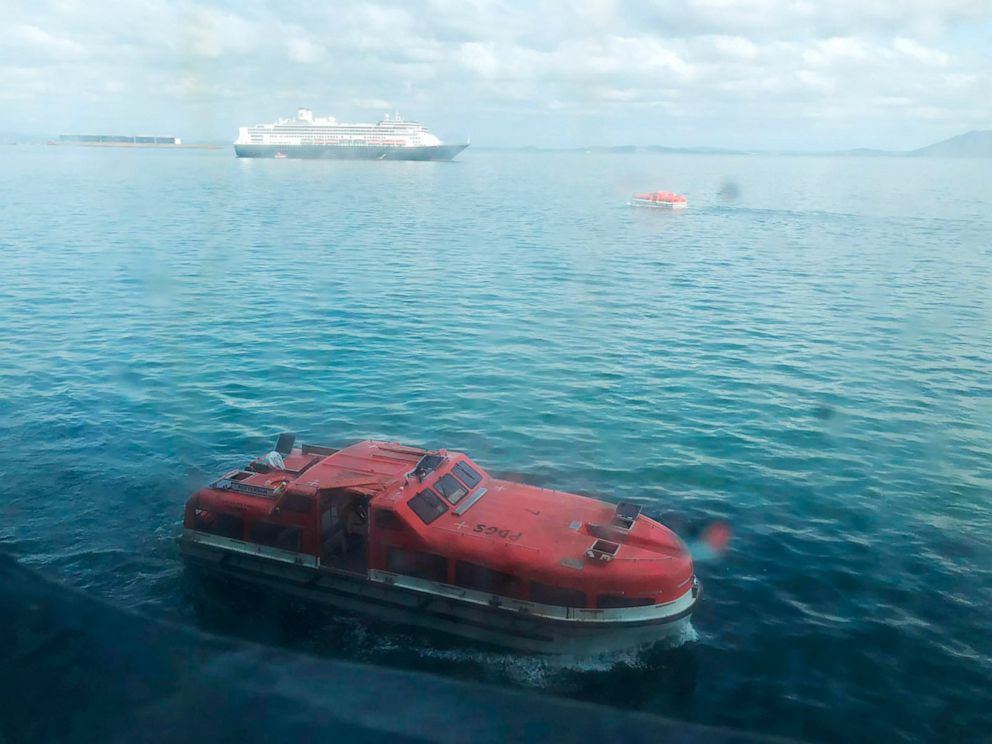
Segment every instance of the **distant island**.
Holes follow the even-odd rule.
[[[709,147],[670,147],[658,145],[595,146],[574,148],[542,148],[530,146],[524,147],[492,148],[480,147],[476,149],[510,150],[524,152],[556,152],[569,151],[626,153],[649,152],[677,154],[752,155],[775,155],[901,157],[982,158],[992,157],[992,130],[975,130],[914,150],[902,151],[861,148],[833,151],[801,151],[785,150],[779,151],[730,149]]]

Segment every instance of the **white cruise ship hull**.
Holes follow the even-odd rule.
[[[264,144],[236,144],[234,146],[236,155],[241,158],[335,159],[434,161],[449,161],[467,148],[468,144],[412,146],[340,145],[286,145]]]

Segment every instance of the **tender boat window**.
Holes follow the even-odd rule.
[[[457,504],[468,492],[466,488],[453,477],[449,473],[439,479],[435,487],[452,505]]]
[[[475,487],[481,480],[481,476],[464,462],[460,462],[451,470],[457,477],[471,489]]]
[[[252,526],[250,534],[250,541],[260,545],[291,551],[300,551],[301,530],[299,527],[283,525],[264,521],[257,521]]]
[[[425,524],[429,524],[446,512],[448,508],[443,501],[429,488],[419,492],[407,502],[410,507]]]
[[[302,494],[288,493],[281,503],[281,509],[290,512],[306,514],[311,514],[313,502],[311,498]]]
[[[387,556],[387,569],[392,572],[422,579],[438,582],[447,582],[447,559],[436,554],[405,550],[394,546],[389,546]]]
[[[531,582],[531,600],[538,603],[564,607],[572,607],[585,608],[587,603],[585,593],[579,590],[557,587],[537,582]]]
[[[512,596],[518,593],[518,581],[513,575],[496,571],[477,564],[458,560],[455,565],[455,584],[462,587],[499,595]]]
[[[654,601],[650,598],[636,597],[627,597],[616,595],[611,595],[603,594],[598,596],[597,601],[597,607],[602,609],[613,608],[626,608],[653,605]]]
[[[403,530],[407,527],[402,519],[400,519],[394,511],[390,509],[377,509],[375,512],[375,526],[380,529],[399,530]]]
[[[194,529],[211,534],[232,539],[243,540],[244,523],[243,516],[197,509],[194,516],[195,524]]]

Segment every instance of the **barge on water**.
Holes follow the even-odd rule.
[[[547,653],[590,653],[632,647],[677,634],[685,628],[702,592],[687,548],[671,530],[641,514],[639,505],[617,504],[494,478],[466,455],[443,449],[431,451],[384,441],[363,441],[340,450],[316,446],[294,447],[295,436],[283,434],[273,452],[229,473],[192,495],[186,503],[180,547],[189,565],[350,611],[405,625],[426,628],[500,646]]]

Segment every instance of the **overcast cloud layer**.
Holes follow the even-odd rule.
[[[737,147],[825,149],[863,146],[912,148],[971,129],[992,128],[992,0],[686,0],[682,2],[586,0],[565,3],[446,0],[365,3],[156,0],[145,2],[62,0],[7,3],[0,10],[0,131],[49,135],[70,131],[173,134],[190,139],[233,140],[238,124],[267,122],[305,105],[343,120],[375,120],[392,109],[424,122],[445,139],[471,137],[475,144],[565,146],[624,143]]]

